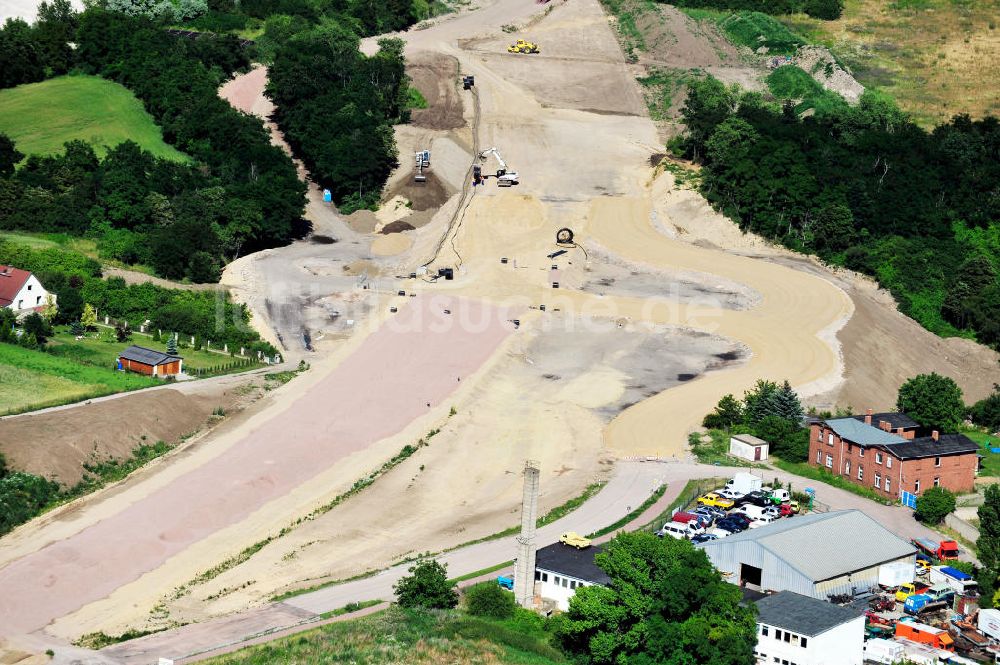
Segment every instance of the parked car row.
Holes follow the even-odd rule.
[[[772,489],[761,485],[758,478],[752,477],[757,483],[748,482],[744,479],[737,483],[731,480],[725,487],[698,497],[695,508],[677,513],[656,534],[661,537],[686,538],[695,543],[706,542],[772,523],[783,517],[790,517],[799,511],[799,506],[785,489]]]

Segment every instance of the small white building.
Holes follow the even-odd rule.
[[[600,545],[579,549],[559,542],[537,550],[536,556],[535,577],[535,595],[540,597],[543,602],[553,603],[558,610],[565,611],[569,610],[569,600],[574,594],[577,588],[584,586],[603,585],[610,583],[610,578],[594,561],[594,556],[603,550]]]
[[[729,454],[736,457],[750,461],[762,461],[768,459],[769,443],[755,436],[748,434],[735,434],[731,436]]]
[[[30,272],[9,266],[0,265],[0,306],[12,310],[19,316],[36,311],[40,312],[47,303],[50,296],[55,300],[55,296],[46,291],[36,277]]]
[[[843,607],[788,591],[783,591],[760,599],[755,602],[758,611],[757,624],[758,637],[755,652],[758,663],[772,665],[862,665],[864,657],[865,618],[861,611]]]

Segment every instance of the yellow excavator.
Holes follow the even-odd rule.
[[[541,52],[537,44],[522,39],[518,39],[514,44],[510,45],[507,49],[509,53],[515,53],[536,54]]]

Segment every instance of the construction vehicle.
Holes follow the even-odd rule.
[[[430,165],[430,150],[423,150],[415,153],[415,164],[416,168],[415,181],[419,183],[425,182],[427,178],[424,174],[424,169],[429,169]]]
[[[491,153],[496,159],[499,164],[499,167],[494,177],[496,178],[500,187],[509,187],[518,184],[518,172],[508,171],[508,166],[495,146],[483,151],[479,154],[479,158],[485,161]],[[490,176],[483,176],[484,179]]]
[[[514,44],[510,45],[507,49],[509,53],[514,53],[535,54],[540,53],[540,49],[536,44],[519,38]]]

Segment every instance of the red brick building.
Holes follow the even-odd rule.
[[[963,434],[941,434],[936,431],[927,432],[903,413],[872,413],[870,409],[866,415],[822,420],[811,424],[809,462],[893,500],[898,499],[903,491],[918,495],[929,487],[940,486],[955,492],[972,491],[979,464],[979,446]]]

